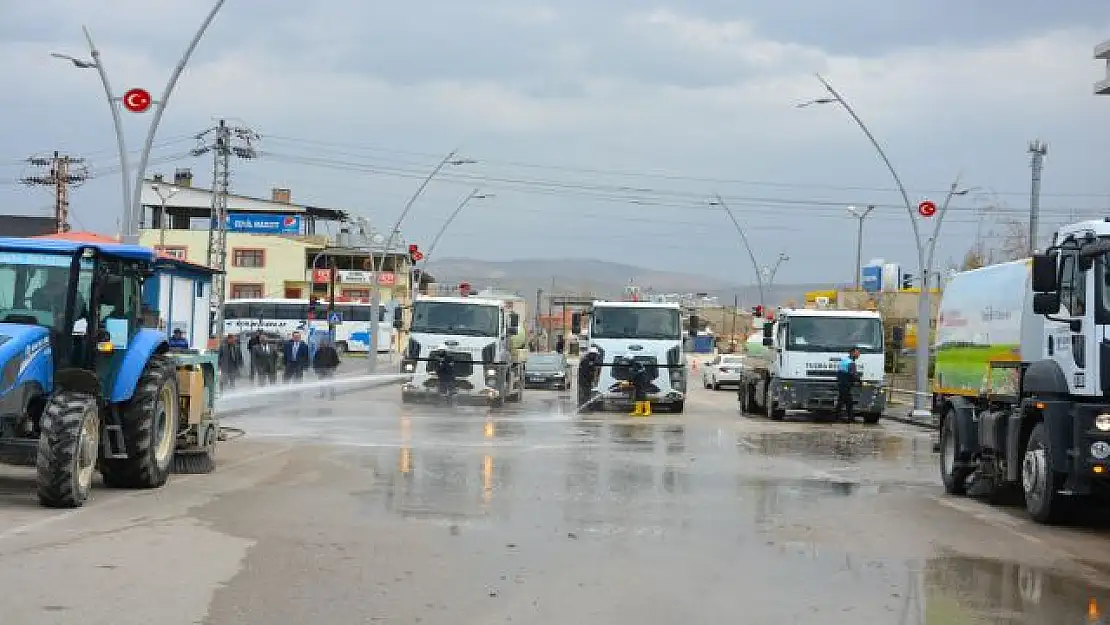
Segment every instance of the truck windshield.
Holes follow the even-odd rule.
[[[636,339],[681,340],[681,325],[679,311],[675,309],[630,307],[598,307],[593,310],[591,325],[591,334],[592,338],[613,339]]]
[[[59,332],[68,334],[67,330],[63,328],[67,296],[69,289],[69,270],[72,258],[67,255],[43,253],[0,252],[0,322],[39,325],[52,328]],[[86,302],[78,301],[78,317]]]
[[[789,319],[788,326],[787,349],[795,351],[822,352],[847,352],[853,347],[859,347],[862,353],[883,353],[883,340],[881,320],[872,318],[854,318],[815,316],[811,317],[799,316]]]
[[[499,307],[488,305],[466,304],[451,302],[417,302],[414,306],[413,318],[411,332],[442,334],[452,334],[470,336],[499,336],[500,311]]]

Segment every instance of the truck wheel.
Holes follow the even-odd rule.
[[[1061,521],[1064,514],[1065,497],[1059,493],[1060,478],[1052,465],[1051,452],[1044,422],[1035,425],[1029,437],[1022,463],[1021,473],[1027,511],[1036,522],[1049,524]]]
[[[123,408],[121,418],[123,436],[128,455],[127,459],[107,459],[103,461],[101,470],[106,486],[126,488],[159,488],[167,481],[173,462],[179,418],[179,404],[175,365],[164,356],[157,355],[151,357],[139,380],[133,397]]]
[[[37,475],[37,493],[40,503],[44,506],[54,508],[74,508],[82,506],[90,494],[93,475],[99,455],[100,423],[98,402],[93,396],[73,391],[62,391],[49,398],[42,415],[42,432],[39,439],[36,459]]]
[[[958,457],[959,442],[955,420],[955,415],[954,411],[949,411],[944,418],[943,424],[940,435],[940,468],[942,480],[946,493],[953,495],[965,495],[967,490],[967,480],[971,470],[955,467]]]
[[[863,414],[863,420],[865,424],[869,424],[873,425],[878,423],[882,417],[882,412],[868,412]]]

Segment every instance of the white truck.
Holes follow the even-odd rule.
[[[448,354],[455,363],[455,383],[456,399],[463,402],[478,400],[499,408],[506,402],[522,402],[524,389],[524,367],[517,350],[513,349],[513,338],[519,333],[520,317],[505,300],[489,298],[424,296],[417,299],[413,305],[408,344],[402,353],[401,372],[413,376],[401,386],[403,403],[439,398],[438,381],[432,362],[438,354]],[[399,307],[394,318],[395,327],[404,327]]]
[[[788,410],[803,410],[823,416],[830,415],[835,408],[838,393],[836,377],[838,363],[855,346],[862,352],[856,364],[863,383],[854,389],[854,409],[867,423],[874,424],[881,420],[886,400],[883,320],[878,312],[866,311],[800,309],[779,309],[773,319],[764,322],[762,344],[769,349],[763,354],[748,354],[744,359],[743,376],[738,395],[741,413],[763,413],[772,420],[783,420]]]
[[[936,375],[932,405],[940,426],[940,471],[948,494],[971,494],[1000,502],[1021,491],[1029,515],[1040,524],[1065,521],[1066,512],[1080,512],[1090,496],[1110,491],[1110,221],[1084,221],[1059,229],[1045,254],[957,274],[946,287],[940,306],[936,340]]]
[[[630,378],[632,360],[644,363],[652,380],[647,399],[654,405],[668,408],[672,412],[683,413],[687,387],[686,359],[682,347],[681,307],[676,303],[634,302],[630,301],[594,301],[590,310],[584,313],[588,320],[586,331],[588,345],[597,347],[600,353],[602,365],[590,394],[597,406],[606,409],[631,406],[632,401],[627,390],[622,388],[622,382]],[[583,332],[583,313],[574,313],[572,317],[572,332],[579,335]]]

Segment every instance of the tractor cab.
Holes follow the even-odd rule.
[[[117,254],[91,246],[51,245],[54,241],[34,241],[26,250],[14,249],[0,242],[0,337],[3,342],[13,344],[6,352],[21,348],[26,352],[44,348],[44,339],[50,347],[52,370],[59,375],[84,371],[95,375],[98,395],[109,397],[129,345],[139,329],[139,314],[142,280],[151,270],[153,256],[151,251],[135,247],[130,254]],[[10,359],[4,358],[7,368],[17,368]],[[53,380],[43,380],[49,389]],[[76,376],[89,382],[90,376]]]

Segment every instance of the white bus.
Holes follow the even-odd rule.
[[[311,332],[327,332],[328,322],[325,317],[308,322],[309,305],[307,301],[300,299],[265,298],[261,299],[240,299],[226,300],[224,308],[224,334],[241,334],[260,330],[289,338],[294,331],[301,331],[306,337]],[[370,334],[371,304],[365,303],[337,302],[334,308],[342,320],[336,325],[336,347],[341,352],[365,352],[369,350]],[[392,307],[384,305],[379,308],[379,322],[378,353],[389,352],[394,340],[394,330],[392,326]]]

